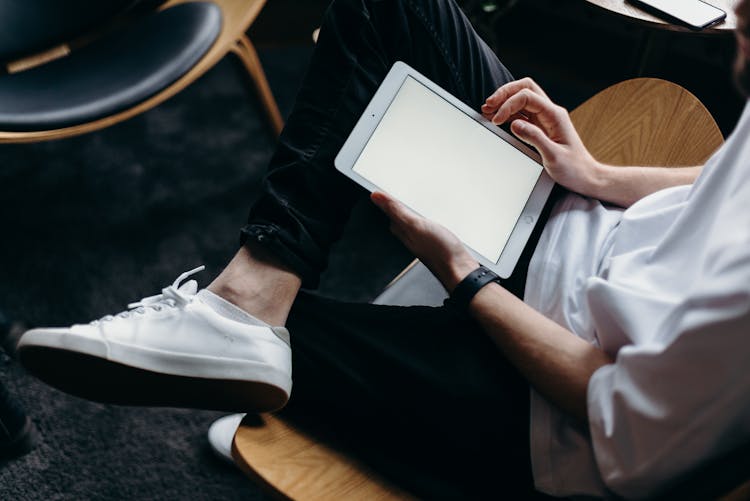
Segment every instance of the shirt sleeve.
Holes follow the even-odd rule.
[[[605,485],[616,494],[629,499],[642,498],[653,494],[671,480],[689,471],[704,461],[738,446],[750,437],[750,346],[750,292],[727,293],[727,284],[717,283],[715,289],[681,303],[663,322],[655,339],[647,344],[625,346],[618,352],[615,363],[598,369],[590,380],[587,393],[590,431],[596,462]]]

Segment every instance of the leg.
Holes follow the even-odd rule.
[[[134,304],[134,309],[90,323],[63,329],[37,329],[27,332],[19,342],[21,357],[28,369],[60,389],[91,399],[131,405],[160,405],[267,411],[283,406],[289,393],[291,356],[287,331],[259,323],[258,318],[276,326],[284,324],[301,283],[314,288],[325,265],[329,247],[340,234],[355,199],[363,191],[335,172],[332,160],[393,61],[403,59],[475,107],[510,75],[475,33],[453,0],[337,0],[328,11],[316,52],[296,104],[271,163],[262,196],[252,210],[243,234],[252,244],[242,248],[219,277],[196,297],[196,283],[185,281],[195,270],[183,274],[161,293]]]
[[[251,243],[251,250],[243,250],[224,274],[210,288],[262,318],[271,316],[264,305],[258,305],[253,299],[265,285],[254,278],[251,284],[241,278],[252,272],[246,265],[258,246],[267,249],[271,267],[283,265],[300,277],[306,287],[315,288],[320,273],[325,267],[330,246],[340,236],[354,202],[363,191],[335,171],[332,161],[393,62],[404,60],[476,109],[493,90],[513,78],[474,30],[453,0],[336,0],[328,10],[311,64],[270,166],[261,197],[251,210],[248,223],[243,229],[243,239]],[[290,284],[289,294],[284,295],[285,311],[269,312],[276,318],[285,318],[297,288]],[[278,296],[274,307],[281,308]]]
[[[532,485],[528,452],[528,384],[504,359],[486,336],[468,320],[459,318],[441,308],[416,307],[407,308],[342,303],[301,293],[292,309],[288,324],[295,334],[293,341],[294,385],[293,396],[285,413],[304,427],[315,421],[312,431],[328,430],[376,468],[424,498],[497,497],[498,486],[510,498],[527,494]]]

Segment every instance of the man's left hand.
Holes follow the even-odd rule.
[[[418,215],[391,196],[381,192],[375,192],[370,196],[373,203],[383,211],[389,218],[391,222],[391,231],[412,253],[424,263],[450,293],[460,281],[480,265],[457,237],[445,227]]]

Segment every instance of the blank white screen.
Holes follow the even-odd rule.
[[[418,213],[443,225],[453,232],[465,243],[491,262],[497,263],[519,217],[543,169],[540,165],[411,77],[407,77],[354,165],[353,170]]]
[[[644,0],[649,4],[658,9],[676,18],[684,21],[693,26],[703,26],[721,15],[723,11],[713,6],[698,0]]]

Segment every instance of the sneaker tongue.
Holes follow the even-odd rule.
[[[194,295],[197,293],[198,285],[196,280],[189,280],[180,286],[178,290],[183,293],[190,295]]]

